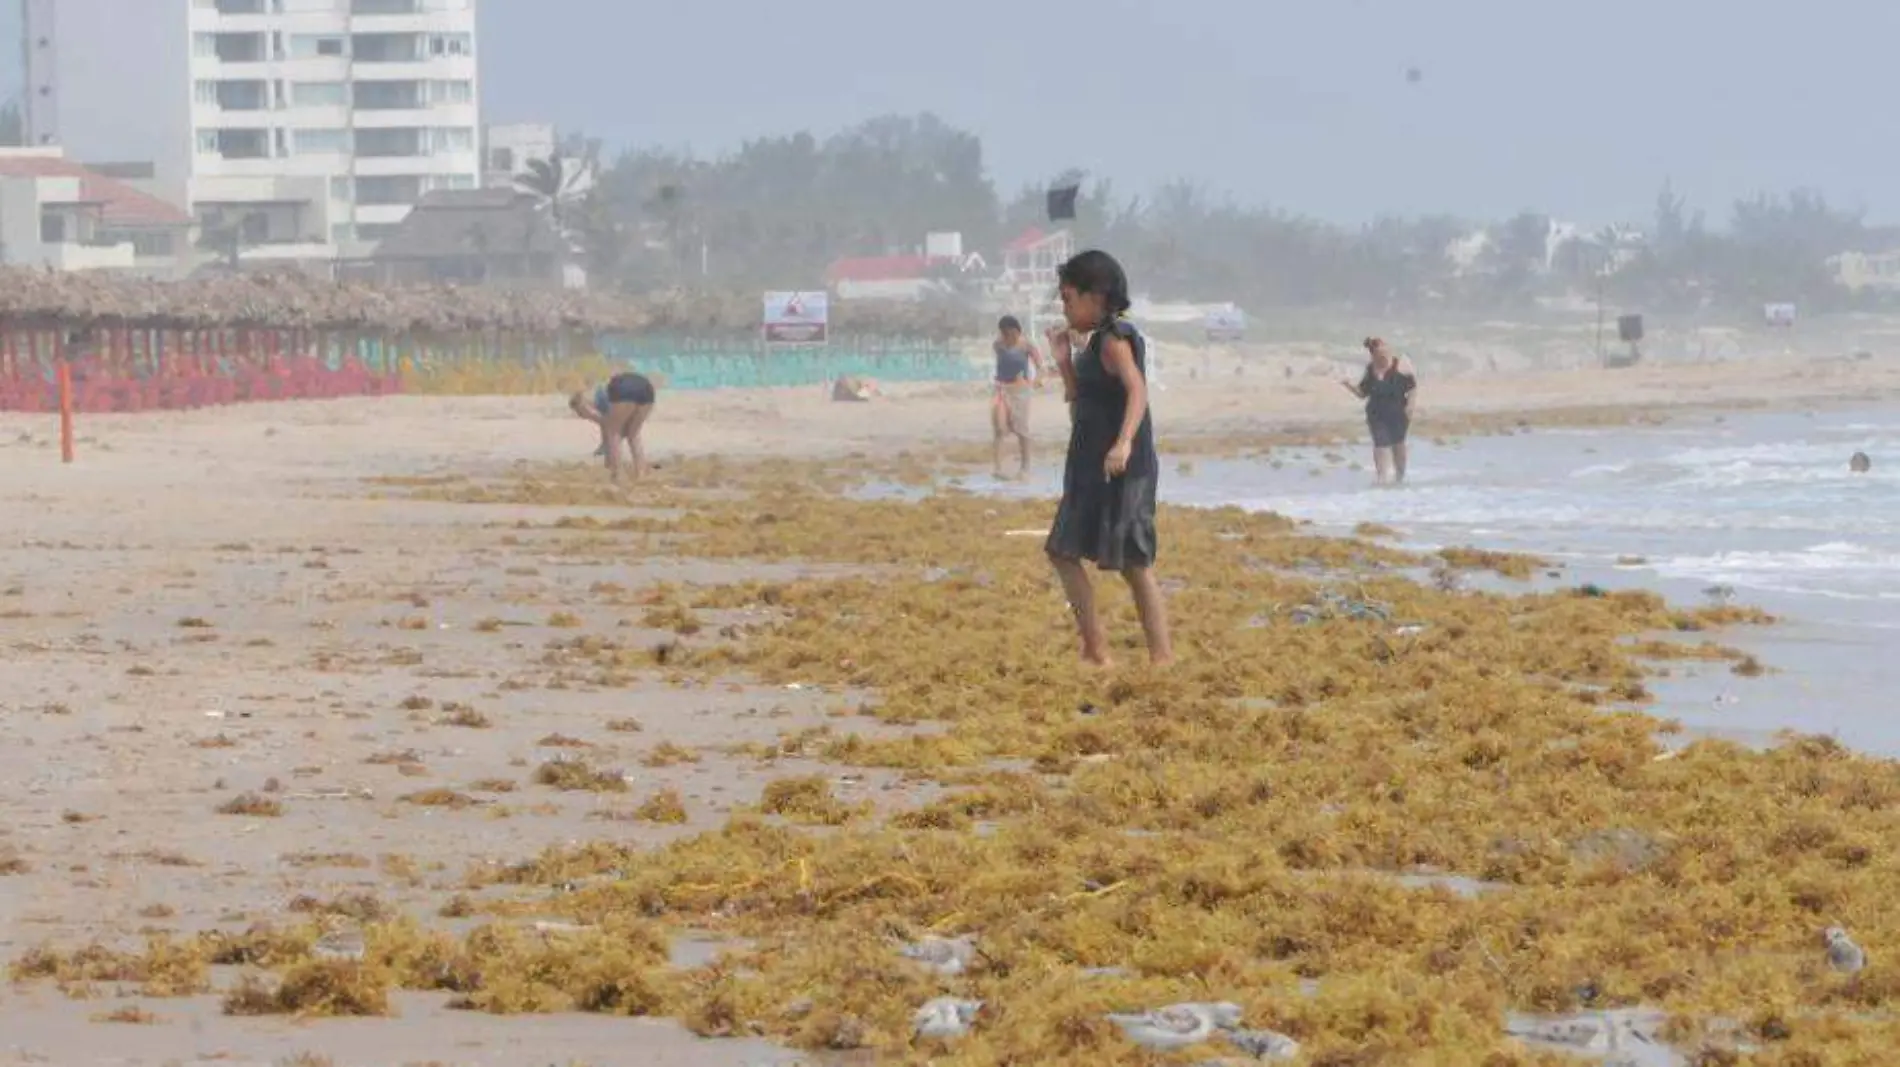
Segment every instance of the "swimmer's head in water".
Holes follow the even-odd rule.
[[[1850,470],[1857,473],[1870,471],[1871,467],[1871,459],[1863,452],[1856,452],[1850,459]]]

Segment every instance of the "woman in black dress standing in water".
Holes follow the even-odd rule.
[[[1095,606],[1093,585],[1083,561],[1120,573],[1133,593],[1153,664],[1171,664],[1173,655],[1162,595],[1152,569],[1157,550],[1155,520],[1158,465],[1146,383],[1147,354],[1144,338],[1124,316],[1130,305],[1126,275],[1115,259],[1102,251],[1084,251],[1059,268],[1058,281],[1067,327],[1050,331],[1048,340],[1073,408],[1062,499],[1045,546],[1077,621],[1085,661],[1106,667],[1109,663],[1106,635]],[[1073,351],[1070,331],[1090,334],[1082,352]]]
[[[1368,425],[1373,441],[1376,477],[1378,485],[1403,484],[1407,467],[1406,441],[1417,384],[1417,375],[1409,362],[1394,356],[1382,339],[1368,338],[1363,342],[1369,353],[1368,364],[1358,384],[1342,382],[1343,387],[1364,401]]]

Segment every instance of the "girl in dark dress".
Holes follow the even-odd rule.
[[[1130,305],[1126,275],[1114,258],[1101,251],[1083,251],[1059,269],[1060,295],[1068,327],[1052,330],[1047,338],[1072,406],[1072,429],[1065,467],[1063,495],[1045,547],[1076,617],[1085,661],[1106,666],[1109,662],[1106,635],[1095,607],[1093,586],[1084,561],[1121,573],[1133,592],[1152,663],[1164,666],[1174,660],[1162,596],[1152,568],[1157,552],[1155,521],[1158,462],[1148,404],[1146,344],[1141,334],[1123,317]],[[1074,352],[1070,330],[1090,335],[1082,352]]]
[[[1341,382],[1346,389],[1364,401],[1368,425],[1373,441],[1377,484],[1403,484],[1407,463],[1406,441],[1417,384],[1416,373],[1409,362],[1394,356],[1381,338],[1368,338],[1363,342],[1371,357],[1359,383]]]

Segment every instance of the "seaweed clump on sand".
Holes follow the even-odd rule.
[[[1634,643],[1647,634],[1706,631],[1760,618],[1735,607],[1675,608],[1648,592],[1560,589],[1509,595],[1413,582],[1432,560],[1361,539],[1314,538],[1283,518],[1228,509],[1163,511],[1164,566],[1181,662],[1169,671],[1086,672],[1075,660],[1070,621],[1034,540],[1005,535],[1047,521],[1048,504],[938,491],[913,502],[845,496],[837,479],[779,464],[720,466],[721,494],[701,492],[710,464],[671,465],[653,489],[676,512],[544,524],[536,549],[599,563],[645,554],[835,564],[833,576],[680,588],[667,594],[699,617],[742,608],[762,621],[736,642],[695,633],[664,666],[667,676],[702,684],[736,678],[838,694],[841,708],[907,729],[811,736],[795,747],[832,765],[890,769],[930,791],[893,816],[838,819],[828,773],[782,778],[723,827],[650,850],[595,840],[475,876],[495,925],[462,939],[410,933],[394,953],[371,926],[368,951],[405,987],[452,989],[469,1008],[671,1013],[706,1035],[763,1033],[809,1048],[868,1048],[896,1061],[966,1064],[1154,1062],[1104,1016],[1183,1001],[1232,1000],[1249,1026],[1292,1035],[1313,1063],[1529,1064],[1557,1062],[1504,1034],[1505,1015],[1650,1005],[1672,1016],[1671,1036],[1717,1063],[1737,1037],[1769,1063],[1880,1063],[1900,1030],[1890,1016],[1900,982],[1880,948],[1900,941],[1900,922],[1886,906],[1895,877],[1900,768],[1809,737],[1760,752],[1713,739],[1665,749],[1666,725],[1638,710],[1655,669]],[[669,974],[651,948],[611,957],[595,930],[711,929],[751,941],[710,966]],[[451,498],[598,504],[598,474],[575,466],[451,492]],[[586,635],[559,643],[540,667],[616,679],[655,669],[615,642]],[[914,1012],[944,994],[984,1002],[973,1028],[946,1050],[912,1040]],[[1849,926],[1872,960],[1854,976],[1831,971],[1819,933]],[[1118,658],[1137,664],[1139,633],[1125,594],[1102,586]],[[969,940],[974,952],[951,974],[902,952],[929,937]],[[507,915],[554,916],[579,932],[520,932]],[[1378,610],[1301,611],[1344,601]],[[1486,557],[1502,573],[1534,565]]]
[[[938,491],[914,502],[840,497],[836,486],[725,472],[747,499],[695,498],[690,467],[674,485],[681,514],[564,524],[570,555],[603,559],[667,543],[707,558],[846,563],[855,575],[676,591],[695,612],[748,609],[771,617],[739,645],[696,647],[667,665],[676,674],[877,693],[863,712],[895,725],[935,723],[939,730],[874,739],[842,733],[818,746],[831,763],[898,769],[945,792],[884,822],[862,819],[823,833],[738,815],[725,828],[648,852],[597,844],[552,852],[498,876],[505,886],[580,885],[558,905],[579,922],[632,914],[757,938],[757,950],[682,981],[669,1008],[708,1033],[760,1030],[809,1047],[907,1048],[910,1012],[942,992],[984,1001],[983,1017],[948,1062],[1139,1062],[1103,1013],[1197,998],[1235,1000],[1249,1024],[1294,1035],[1316,1062],[1537,1063],[1501,1029],[1504,1014],[1651,1004],[1675,1015],[1684,1044],[1717,1043],[1722,1019],[1774,1019],[1753,1041],[1788,1059],[1881,1048],[1892,981],[1869,971],[1850,981],[1828,974],[1816,934],[1842,917],[1873,945],[1900,931],[1880,905],[1895,868],[1891,810],[1900,793],[1896,767],[1805,738],[1763,753],[1712,740],[1668,752],[1657,738],[1668,726],[1637,711],[1657,648],[1634,639],[1767,620],[1742,607],[1675,608],[1648,592],[1563,589],[1514,595],[1429,587],[1408,579],[1435,561],[1360,539],[1313,538],[1282,518],[1232,510],[1163,510],[1164,566],[1182,661],[1173,671],[1086,674],[1073,661],[1068,618],[1033,542],[1003,535],[1047,520],[1047,506]],[[919,972],[895,951],[924,933],[977,938],[978,960],[952,980]],[[1438,563],[1528,577],[1543,563],[1509,554],[1455,552]],[[1124,596],[1105,594],[1121,659],[1138,660],[1138,630]],[[819,797],[810,780],[789,780],[763,810]],[[574,644],[566,657],[616,667],[623,651]],[[549,472],[522,493],[559,503],[566,474]],[[1304,613],[1300,606],[1349,601],[1378,610]]]

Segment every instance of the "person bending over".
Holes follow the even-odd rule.
[[[585,391],[575,391],[569,398],[570,409],[575,415],[588,421],[596,427],[597,435],[606,410],[609,406],[606,383],[602,383],[593,393],[591,399]],[[606,451],[605,444],[598,444],[592,454],[595,458],[604,458]]]
[[[616,485],[621,483],[621,442],[625,442],[632,459],[632,477],[637,480],[646,472],[647,466],[641,432],[656,400],[656,390],[650,379],[637,373],[623,372],[614,376],[596,390],[591,404],[583,391],[570,396],[570,408],[579,416],[595,423],[600,428],[601,444],[595,455],[603,456],[611,478]]]

